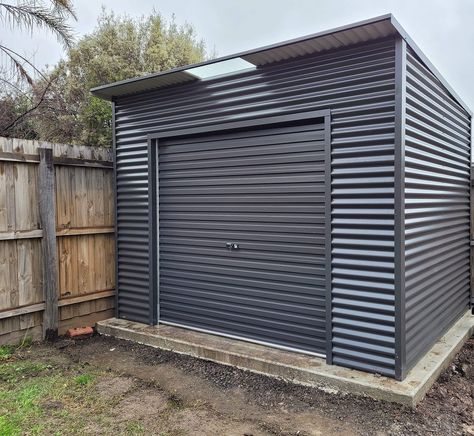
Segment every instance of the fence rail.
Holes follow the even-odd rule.
[[[67,328],[89,324],[113,316],[115,290],[113,163],[111,150],[102,148],[41,143],[34,141],[0,138],[0,343],[14,343],[26,336],[39,340],[49,334],[64,333]]]

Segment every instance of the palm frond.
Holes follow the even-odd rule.
[[[67,16],[71,16],[73,18],[77,21],[77,17],[71,0],[51,0],[53,4],[54,10],[60,12],[58,13],[63,14]]]
[[[25,65],[36,74],[40,76],[44,81],[47,77],[27,59],[23,56],[10,48],[4,46],[0,44],[0,52],[5,56],[12,67],[12,69],[16,71],[20,79],[29,83],[27,84],[33,85],[34,79],[25,67]]]
[[[0,5],[0,20],[8,24],[12,27],[17,27],[21,29],[25,29],[31,32],[36,28],[40,28],[45,29],[55,34],[59,41],[68,47],[73,43],[73,36],[71,27],[67,24],[65,15],[57,12],[54,8],[50,9],[33,3],[27,3],[25,2],[14,5],[2,2]],[[69,3],[67,0],[58,0],[54,3],[58,4],[61,3],[67,5],[60,7],[64,10]]]
[[[6,56],[8,60],[11,64],[14,70],[16,70],[20,79],[26,81],[29,85],[33,85],[34,80],[28,72],[20,61],[11,50],[1,45],[0,46],[0,51]]]

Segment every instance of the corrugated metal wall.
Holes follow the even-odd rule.
[[[332,181],[333,289],[332,312],[333,346],[329,353],[335,363],[394,376],[394,305],[393,248],[394,243],[393,212],[394,171],[393,167],[394,145],[394,40],[390,39],[330,53],[305,57],[264,67],[252,72],[155,91],[118,99],[116,103],[116,119],[118,238],[118,313],[120,317],[145,322],[153,322],[153,314],[149,308],[150,294],[147,264],[149,255],[148,238],[148,213],[147,134],[159,131],[308,110],[331,109],[332,125]]]
[[[470,283],[470,266],[469,262],[470,242],[470,116],[450,96],[439,82],[416,57],[408,46],[407,53],[406,80],[405,178],[405,272],[406,369],[411,368],[452,323],[468,308]]]

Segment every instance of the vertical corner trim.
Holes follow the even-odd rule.
[[[473,130],[473,119],[470,115],[470,122],[469,126],[470,134],[470,148],[469,183],[470,214],[470,221],[469,219],[470,227],[470,297],[469,306],[473,315],[474,315],[474,248],[474,189],[473,191],[474,181],[473,162],[474,156],[473,145],[474,139],[472,134]]]
[[[157,228],[157,171],[158,139],[154,139],[148,138],[148,216],[149,242],[149,324],[154,325],[158,324],[158,303],[159,299],[158,290],[158,281],[157,277],[158,273],[157,262],[158,243]]]
[[[114,218],[115,242],[114,246],[115,250],[115,318],[119,318],[119,274],[118,251],[118,239],[119,235],[118,228],[118,214],[117,191],[117,165],[116,132],[115,126],[116,122],[116,108],[115,101],[112,100],[112,145],[113,167],[113,181],[114,203]]]
[[[405,304],[405,129],[406,107],[406,73],[407,49],[405,40],[398,36],[395,46],[395,85],[394,156],[394,274],[395,296],[395,378],[402,381],[406,371],[406,345]]]
[[[332,276],[332,203],[331,194],[332,192],[331,179],[331,119],[330,113],[324,117],[325,135],[325,265],[326,299],[326,362],[332,365]]]

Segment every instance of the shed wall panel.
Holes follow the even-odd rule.
[[[152,320],[148,271],[148,203],[147,134],[156,132],[310,110],[331,109],[332,179],[332,269],[333,285],[332,308],[332,346],[329,352],[334,363],[392,376],[394,372],[394,234],[393,212],[394,208],[394,39],[365,44],[365,45],[273,64],[245,73],[158,90],[118,99],[115,106],[118,229],[118,313],[120,317],[145,322]]]
[[[471,150],[470,117],[453,99],[435,77],[417,58],[410,47],[407,52],[406,89],[405,168],[405,319],[401,321],[406,323],[406,370],[410,369],[419,359],[468,307],[470,283],[470,158]]]

